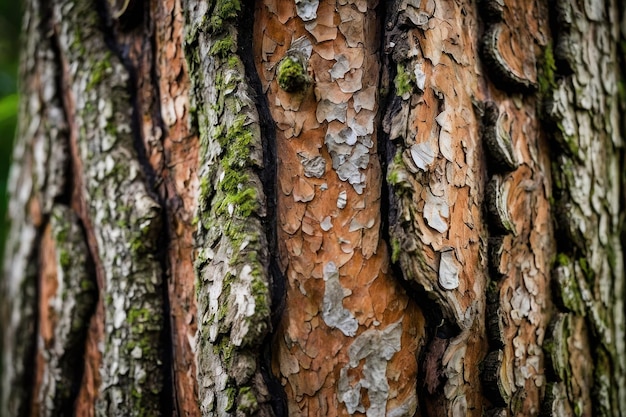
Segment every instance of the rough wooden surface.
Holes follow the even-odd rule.
[[[377,51],[380,39],[379,12],[375,2],[300,1],[295,3],[268,0],[257,6],[254,38],[256,63],[276,127],[278,170],[277,194],[280,265],[287,279],[286,306],[274,339],[273,372],[279,377],[287,395],[288,415],[334,416],[339,415],[413,415],[417,409],[417,352],[423,336],[423,319],[417,304],[408,297],[390,270],[388,249],[381,237],[381,199],[382,173],[377,154],[378,87],[380,66]],[[296,69],[306,81],[291,88],[286,72],[294,60],[299,64]]]
[[[480,109],[483,116],[483,141],[487,156],[488,180],[485,191],[485,210],[489,227],[488,255],[491,281],[487,291],[487,318],[490,352],[485,361],[485,368],[496,368],[495,378],[491,379],[487,370],[483,369],[483,380],[487,396],[503,415],[521,416],[539,415],[546,384],[543,345],[552,305],[549,295],[550,267],[555,252],[549,199],[551,195],[549,151],[539,120],[541,101],[536,98],[544,50],[549,39],[547,6],[540,1],[522,2],[482,1],[478,11],[486,25],[481,44],[481,54],[484,64],[484,70],[490,81],[487,85],[487,100]],[[499,360],[493,361],[495,352],[500,352]]]
[[[129,74],[120,59],[105,41],[98,15],[88,1],[74,2],[57,1],[53,7],[61,62],[64,66],[65,110],[70,120],[74,177],[82,179],[74,184],[79,214],[95,238],[90,244],[92,255],[98,259],[100,299],[104,316],[100,371],[101,383],[96,403],[96,415],[124,415],[159,414],[160,404],[159,395],[163,388],[161,350],[163,323],[161,262],[156,258],[158,236],[161,232],[161,208],[147,187],[146,177],[138,159],[133,128],[133,108],[128,106],[130,99],[128,92]]]
[[[618,64],[619,16],[619,2],[607,0],[594,2],[556,1],[550,9],[556,23],[551,72],[545,74],[545,118],[553,148],[554,211],[558,233],[562,236],[557,245],[558,254],[553,271],[555,299],[561,311],[553,319],[546,347],[551,359],[549,364],[552,395],[546,399],[547,415],[565,416],[573,410],[576,415],[595,416],[626,416],[626,366],[624,322],[624,276],[623,253],[620,237],[623,209],[623,137],[620,131],[619,85],[625,77]]]
[[[0,295],[2,342],[1,416],[103,415],[258,416],[312,415],[427,416],[626,416],[626,337],[624,329],[624,120],[625,9],[617,0],[494,0],[439,2],[432,0],[265,0],[256,2],[192,0],[109,1],[99,0],[28,0],[25,9],[19,130],[10,182],[12,222]]]
[[[76,358],[80,358],[84,353],[84,346],[89,320],[96,305],[97,293],[97,286],[89,253],[85,240],[82,225],[74,213],[66,205],[55,205],[50,213],[50,226],[44,231],[40,261],[43,266],[41,270],[39,291],[40,303],[38,362],[41,360],[39,389],[35,391],[31,415],[48,416],[71,415],[83,370]]]
[[[263,164],[263,148],[258,114],[238,49],[239,42],[238,20],[243,14],[239,2],[207,1],[200,0],[187,2],[186,14],[185,51],[191,77],[194,125],[198,128],[200,143],[198,173],[200,184],[198,197],[196,242],[197,252],[195,259],[198,334],[196,347],[198,390],[198,402],[204,416],[273,415],[269,402],[270,398],[261,370],[262,344],[271,327],[270,319],[271,305],[268,244],[265,227],[266,201],[262,183],[258,173]]]
[[[38,266],[44,230],[49,228],[48,220],[54,201],[62,194],[65,187],[66,175],[64,168],[68,150],[67,142],[68,136],[66,119],[62,110],[58,85],[50,82],[60,70],[54,56],[53,45],[48,36],[50,27],[45,18],[48,9],[37,2],[30,2],[25,9],[23,24],[25,37],[21,68],[20,94],[30,99],[21,101],[19,113],[20,121],[8,188],[12,195],[8,209],[12,221],[7,244],[0,297],[2,340],[2,378],[0,382],[0,414],[22,416],[30,413],[31,398],[36,401],[32,388],[40,386],[33,375],[37,344],[36,339],[38,311]],[[38,370],[42,375],[43,369],[41,365]]]
[[[184,20],[183,7],[180,0],[151,1],[156,43],[155,52],[157,65],[158,103],[156,107],[160,109],[162,139],[155,142],[162,145],[162,156],[150,157],[151,163],[163,181],[158,193],[166,200],[165,209],[167,214],[170,244],[168,250],[168,291],[171,316],[172,350],[171,354],[174,385],[175,412],[184,417],[196,417],[200,415],[197,391],[195,349],[197,328],[194,266],[194,215],[196,209],[199,183],[197,175],[199,142],[197,133],[192,130],[189,121],[191,114],[187,68],[183,53]]]
[[[483,409],[483,398],[478,369],[474,364],[482,361],[486,348],[484,313],[487,282],[485,251],[485,229],[482,209],[484,164],[480,132],[481,121],[474,111],[474,103],[482,98],[477,43],[478,18],[474,7],[468,2],[422,2],[417,6],[407,0],[388,3],[384,42],[388,63],[385,76],[390,95],[383,126],[389,138],[387,179],[390,186],[390,237],[394,255],[406,281],[422,294],[427,307],[431,336],[423,354],[422,389],[426,390],[424,405],[427,414],[439,416],[468,415]]]

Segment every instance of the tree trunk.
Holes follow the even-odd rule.
[[[343,1],[69,0],[27,0],[24,21],[20,119],[11,177],[11,225],[0,297],[2,336],[0,415],[15,416],[465,416],[626,416],[626,359],[623,210],[626,205],[626,174],[620,113],[626,110],[625,76],[626,14],[617,0],[539,1],[506,0],[458,1]]]

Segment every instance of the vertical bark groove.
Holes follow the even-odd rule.
[[[42,279],[40,281],[39,359],[42,363],[37,366],[39,383],[34,386],[35,400],[31,415],[48,416],[74,416],[74,404],[80,389],[84,368],[82,363],[76,364],[76,358],[83,358],[89,320],[94,312],[98,295],[93,266],[87,246],[85,233],[79,219],[67,205],[56,205],[52,208],[49,224],[44,235],[45,249],[42,253],[41,262]]]
[[[190,122],[189,78],[183,55],[184,21],[182,5],[180,0],[151,2],[149,25],[153,34],[151,43],[153,54],[151,73],[152,83],[140,83],[144,91],[154,85],[155,94],[149,105],[153,106],[152,116],[147,120],[156,119],[156,128],[146,123],[144,138],[149,160],[157,173],[158,181],[157,188],[165,209],[164,216],[170,220],[166,223],[169,236],[168,254],[167,259],[169,306],[171,321],[172,372],[175,414],[187,417],[195,417],[200,415],[196,377],[196,364],[194,352],[196,342],[197,316],[194,283],[194,231],[196,227],[194,219],[197,203],[198,183],[197,172],[199,139]]]
[[[167,190],[158,187],[164,181],[161,164],[154,164],[150,158],[155,152],[162,152],[162,140],[168,129],[162,121],[159,99],[161,94],[156,73],[156,63],[158,52],[154,47],[156,34],[150,7],[139,2],[134,2],[123,11],[114,9],[110,2],[98,1],[99,16],[104,23],[105,40],[108,46],[120,60],[129,76],[128,85],[129,100],[132,104],[131,121],[133,136],[133,145],[146,182],[146,190],[162,209],[160,215],[161,229],[156,242],[157,256],[162,274],[161,280],[164,284],[168,282],[170,268],[168,253],[172,239],[172,228],[169,218],[176,218],[170,209]],[[172,415],[174,396],[171,314],[168,286],[162,285],[163,319],[161,341],[163,348],[161,355],[163,374],[163,391],[160,397],[160,412],[165,415]]]
[[[54,3],[54,13],[64,65],[66,108],[72,119],[72,141],[76,183],[75,193],[79,212],[95,240],[89,245],[97,250],[102,305],[96,319],[103,320],[103,326],[93,335],[105,343],[99,372],[102,378],[100,386],[87,385],[77,408],[90,416],[93,412],[90,398],[97,397],[95,411],[99,415],[139,415],[143,413],[158,414],[163,378],[161,358],[162,302],[160,291],[162,272],[156,256],[158,235],[161,229],[160,207],[150,195],[135,151],[132,114],[128,106],[130,102],[128,73],[107,44],[102,21],[89,2],[58,2]],[[93,383],[98,384],[97,375],[92,375]],[[101,323],[91,323],[97,330]],[[84,53],[85,49],[91,51],[87,57]]]
[[[249,2],[243,5],[243,12],[240,33],[241,41],[238,46],[238,51],[244,63],[246,75],[254,92],[263,142],[263,170],[259,173],[263,186],[266,199],[266,212],[264,224],[269,250],[269,273],[271,285],[271,330],[263,341],[261,370],[271,398],[272,409],[276,417],[288,417],[285,394],[280,382],[271,372],[272,341],[284,310],[285,300],[285,278],[279,266],[279,260],[277,228],[277,200],[276,196],[277,180],[277,167],[278,163],[276,145],[276,131],[267,100],[264,94],[262,84],[255,67],[253,42],[255,23],[255,15],[256,3]]]

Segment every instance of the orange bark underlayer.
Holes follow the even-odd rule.
[[[265,60],[255,62],[265,87],[272,116],[277,124],[276,139],[278,166],[278,236],[280,261],[287,280],[286,308],[274,341],[273,370],[284,386],[288,399],[289,415],[332,416],[349,414],[344,401],[337,393],[342,381],[352,387],[364,382],[368,367],[363,367],[371,358],[349,359],[356,354],[349,348],[367,331],[383,331],[400,322],[402,337],[396,352],[386,363],[382,378],[387,378],[390,387],[383,402],[364,386],[359,389],[361,412],[376,406],[389,411],[415,400],[418,365],[416,357],[425,323],[419,308],[405,293],[390,271],[388,249],[380,236],[381,214],[380,200],[382,174],[377,155],[375,122],[378,118],[376,99],[379,69],[378,44],[378,19],[375,11],[362,2],[360,11],[350,5],[342,6],[329,1],[321,2],[317,11],[317,27],[308,31],[290,2],[268,1],[256,9],[254,55]],[[325,143],[326,130],[339,131],[347,125],[342,121],[318,120],[318,100],[328,99],[339,106],[347,104],[347,117],[363,126],[371,125],[368,167],[360,170],[364,177],[362,194],[338,176]],[[274,71],[294,41],[301,37],[311,39],[313,44],[308,70],[315,83],[302,93],[286,93],[278,87]],[[338,269],[338,281],[344,297],[333,309],[345,309],[358,326],[354,334],[325,317],[323,301],[333,282],[332,264]],[[319,178],[305,175],[301,159],[321,156],[327,166]],[[339,79],[332,79],[329,72],[342,54],[352,67]],[[354,95],[364,91],[372,92],[372,104],[355,109]],[[344,192],[347,202],[345,208],[338,207],[339,194]]]
[[[152,148],[151,163],[163,179],[159,192],[166,202],[167,217],[171,219],[169,226],[170,244],[168,250],[168,287],[171,321],[172,352],[175,408],[180,416],[195,417],[200,416],[196,377],[196,363],[193,349],[197,329],[193,263],[194,255],[193,220],[198,188],[197,168],[199,143],[197,135],[189,131],[189,81],[183,53],[183,12],[180,0],[168,0],[152,6],[155,18],[156,60],[159,75],[159,106],[164,128],[161,151]]]
[[[34,367],[35,369],[35,378],[33,392],[31,411],[31,417],[39,416],[40,410],[40,399],[37,394],[39,393],[42,385],[44,370],[46,365],[43,350],[49,347],[53,340],[56,323],[56,318],[53,310],[49,308],[51,299],[55,296],[58,285],[55,242],[52,237],[50,224],[47,224],[44,230],[40,246],[39,293],[39,334],[37,350]]]

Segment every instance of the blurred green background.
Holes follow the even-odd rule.
[[[0,0],[0,261],[2,257],[7,228],[6,216],[7,196],[7,178],[10,161],[11,151],[14,139],[17,116],[18,97],[17,92],[17,83],[19,40],[19,35],[21,19],[21,2],[17,0]]]

